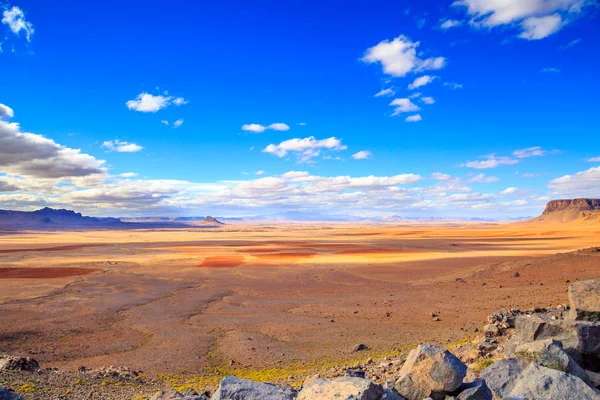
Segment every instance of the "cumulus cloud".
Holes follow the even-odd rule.
[[[263,170],[259,170],[255,172],[255,175],[260,175],[258,176],[263,175],[265,174],[265,171]]]
[[[132,178],[137,176],[139,174],[132,172],[127,172],[119,175],[121,177],[128,178]]]
[[[290,130],[290,126],[284,123],[279,122],[277,123],[273,123],[267,126],[262,125],[254,123],[250,124],[244,124],[241,129],[244,131],[256,133],[261,133],[267,130],[267,129],[271,130],[280,131],[286,131]],[[302,123],[297,124],[301,126]]]
[[[126,102],[127,107],[131,110],[148,113],[149,112],[155,113],[160,110],[165,108],[172,104],[179,106],[189,103],[181,97],[174,98],[174,97],[166,95],[153,95],[142,91],[134,100],[130,100]]]
[[[299,161],[305,162],[319,155],[322,150],[338,151],[347,149],[347,146],[342,144],[341,140],[335,137],[331,137],[326,139],[318,140],[313,136],[302,139],[296,138],[284,141],[276,145],[274,144],[269,144],[262,152],[273,154],[280,158],[284,157],[291,152],[296,153]]]
[[[474,183],[490,183],[495,182],[501,180],[497,177],[493,176],[486,176],[485,174],[481,173],[474,176],[469,179],[469,182]]]
[[[128,153],[141,151],[144,148],[138,144],[121,141],[117,139],[117,140],[106,141],[102,143],[102,147],[107,149],[109,151],[123,152]]]
[[[421,100],[424,103],[430,105],[435,103],[435,101],[433,97],[422,97]]]
[[[103,168],[104,161],[95,159],[92,155],[81,153],[80,149],[74,149],[63,146],[41,135],[21,131],[18,123],[11,123],[0,117],[0,172],[43,178],[54,178],[83,177],[96,174],[103,174],[107,171]],[[8,106],[2,106],[2,111],[4,118],[9,118],[14,114]]]
[[[473,161],[469,161],[460,166],[478,169],[482,169],[495,168],[502,165],[513,165],[518,163],[519,161],[510,157],[501,156],[497,156],[494,154],[490,154],[492,155],[481,156],[479,160]]]
[[[18,7],[14,6],[10,9],[6,9],[3,13],[1,22],[9,27],[9,28],[14,34],[19,35],[22,30],[25,35],[27,41],[30,42],[31,38],[35,31],[32,24],[26,20],[24,12]]]
[[[589,158],[585,161],[589,162],[600,162],[600,155],[599,157],[595,157]]]
[[[594,4],[594,0],[515,0],[499,1],[477,0],[458,0],[453,3],[454,6],[464,6],[467,10],[467,14],[471,17],[470,24],[476,27],[484,27],[491,28],[504,25],[511,26],[518,26],[520,31],[518,37],[528,40],[537,40],[545,38],[555,33],[571,20],[575,18],[589,7]]]
[[[502,191],[501,194],[506,195],[511,195],[516,193],[520,190],[518,188],[514,187],[509,187]]]
[[[376,97],[387,96],[391,96],[395,95],[396,92],[391,88],[387,88],[381,90],[373,96]]]
[[[420,114],[416,114],[406,117],[405,120],[407,122],[417,122],[422,121],[422,117]]]
[[[356,160],[369,159],[372,155],[372,153],[370,151],[366,150],[362,150],[352,155],[352,158]]]
[[[587,170],[578,172],[572,175],[566,175],[552,180],[548,183],[548,187],[558,193],[572,197],[598,197],[598,193],[600,193],[600,166],[598,167],[594,167]]]
[[[183,124],[184,120],[183,119],[180,119],[176,120],[173,124],[173,128],[177,128],[181,126]]]
[[[402,113],[419,111],[420,107],[415,104],[408,98],[395,98],[389,105],[395,107],[394,111],[392,114],[393,117]]]
[[[440,172],[435,172],[431,174],[431,178],[442,181],[447,181],[454,178],[451,175],[442,173]]]
[[[5,105],[0,103],[0,119],[6,119],[6,120],[14,117],[14,111],[9,107]]]
[[[424,86],[432,82],[437,78],[439,77],[435,76],[432,76],[426,75],[417,78],[410,84],[408,85],[408,89],[411,90]]]
[[[446,64],[446,60],[444,57],[422,58],[417,53],[417,48],[420,43],[411,41],[408,37],[402,35],[390,40],[385,40],[374,46],[368,49],[362,59],[363,62],[370,63],[381,63],[384,73],[396,77],[402,77],[412,72],[417,72],[427,70],[435,70],[443,68]]]

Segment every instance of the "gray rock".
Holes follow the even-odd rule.
[[[589,370],[596,371],[600,370],[600,323],[595,323],[586,321],[556,320],[549,318],[537,316],[519,315],[516,320],[516,333],[506,348],[508,354],[514,353],[518,345],[544,339],[554,339],[561,342],[564,350],[582,367]]]
[[[0,371],[5,370],[15,370],[20,371],[33,372],[39,370],[39,363],[34,359],[27,357],[20,357],[5,355],[0,355]]]
[[[570,304],[570,308],[569,315],[572,320],[582,320],[594,322],[600,322],[600,280],[589,280],[571,284],[568,290],[568,296]]]
[[[513,396],[538,399],[567,399],[590,400],[600,400],[600,394],[580,379],[570,374],[541,366],[532,362],[520,375],[509,395]]]
[[[384,392],[380,400],[407,400],[403,397],[393,388],[387,387],[389,388],[384,388]]]
[[[379,400],[383,393],[382,387],[373,383],[369,380],[355,377],[339,377],[331,379],[323,379],[319,378],[302,388],[298,395],[297,400],[375,400]]]
[[[515,353],[518,357],[528,361],[532,361],[545,367],[565,372],[578,377],[588,384],[591,384],[589,377],[581,367],[563,350],[561,342],[551,339],[546,339],[520,345],[516,348]]]
[[[525,368],[526,367],[526,363],[516,358],[509,358],[497,361],[493,364],[481,371],[481,377],[485,380],[486,384],[493,394],[494,399],[502,399],[510,393],[518,377]]]
[[[456,399],[459,400],[492,400],[493,396],[490,390],[483,379],[480,379],[469,383],[465,383],[458,389],[459,393]]]
[[[3,386],[0,386],[0,400],[23,400],[23,398],[19,395],[15,393]]]
[[[160,391],[155,393],[149,400],[209,400],[210,398],[204,394],[200,395],[194,394],[186,395],[174,390],[169,390],[165,391]]]
[[[589,378],[592,386],[597,387],[595,388],[600,388],[600,374],[590,371],[587,370],[585,371]]]
[[[466,374],[467,367],[463,362],[450,353],[437,346],[433,345],[423,344],[410,352],[406,361],[400,372],[400,377],[396,382],[394,386],[397,392],[409,400],[421,400],[431,396],[434,400],[442,399],[448,394],[454,391],[461,385]]]
[[[291,387],[287,386],[282,387],[270,384],[258,382],[227,376],[220,382],[220,386],[210,399],[213,400],[261,400],[265,399],[280,400],[291,400],[295,398],[296,393]]]

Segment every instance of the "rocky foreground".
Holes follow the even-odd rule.
[[[0,400],[45,399],[70,399],[203,400],[323,400],[334,399],[357,400],[411,400],[436,399],[479,400],[504,399],[600,399],[600,283],[600,279],[570,284],[568,291],[569,304],[547,309],[519,310],[503,310],[489,316],[480,336],[449,351],[435,345],[421,344],[405,357],[391,358],[377,362],[371,361],[352,369],[334,371],[344,376],[323,378],[318,375],[307,378],[302,387],[295,388],[241,379],[229,376],[224,378],[214,393],[206,392],[200,394],[192,390],[182,393],[172,390],[162,390],[137,372],[124,368],[105,368],[93,371],[79,370],[80,379],[62,388],[63,392],[49,391],[26,382],[55,381],[65,375],[59,371],[41,369],[34,359],[0,355],[0,386]],[[107,378],[117,382],[109,389],[90,390],[85,381],[97,382],[102,387]],[[356,352],[365,349],[365,345],[360,344],[355,347]],[[18,381],[20,387],[6,387]]]

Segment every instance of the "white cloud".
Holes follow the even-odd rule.
[[[600,162],[600,155],[599,157],[595,157],[589,158],[585,161],[589,162]]]
[[[300,122],[296,124],[299,126],[305,126],[308,124],[305,122]]]
[[[281,158],[286,156],[289,152],[293,152],[297,154],[298,160],[304,162],[308,161],[314,157],[319,155],[321,150],[325,150],[338,151],[347,149],[347,146],[342,144],[341,140],[335,137],[331,137],[323,140],[317,140],[313,136],[301,139],[297,138],[287,140],[282,142],[277,145],[273,144],[269,144],[262,152],[273,154]]]
[[[108,151],[125,152],[129,153],[133,152],[137,152],[142,151],[143,147],[139,145],[134,143],[130,143],[118,140],[113,140],[109,141],[102,142],[102,147],[107,149]]]
[[[509,187],[501,192],[502,195],[511,195],[516,193],[520,190],[518,188],[514,187]]]
[[[5,105],[0,103],[0,119],[9,119],[14,117],[14,111],[9,107]]]
[[[452,82],[444,82],[444,86],[449,88],[453,90],[455,90],[463,88],[463,84],[456,83]]]
[[[539,146],[535,146],[514,151],[512,154],[516,157],[521,159],[530,157],[539,156],[544,156],[552,154],[559,154],[561,150],[554,150],[548,151],[543,149]]]
[[[440,27],[445,30],[456,27],[461,26],[463,23],[463,21],[448,19],[446,20],[445,20],[441,23]]]
[[[368,159],[371,158],[372,154],[370,151],[366,150],[362,150],[352,155],[352,158],[356,160]]]
[[[407,122],[417,122],[422,121],[422,117],[420,114],[417,114],[409,116],[404,120]]]
[[[260,175],[258,176],[263,175],[265,174],[265,171],[261,170],[259,170],[255,172],[255,175]]]
[[[396,92],[391,88],[385,88],[387,89],[383,89],[374,95],[374,97],[388,96],[392,96],[395,95]]]
[[[245,124],[242,126],[242,130],[255,133],[261,133],[267,130],[267,129],[271,130],[280,131],[287,131],[291,129],[288,124],[278,122],[280,123],[273,123],[267,126],[259,124],[253,123],[249,124]],[[298,124],[299,125],[302,123]]]
[[[244,131],[252,132],[256,133],[260,133],[264,132],[267,128],[265,126],[258,124],[253,123],[251,124],[244,124],[241,129]]]
[[[553,67],[546,67],[541,70],[541,71],[545,73],[559,73],[561,70],[559,68]]]
[[[139,174],[132,172],[127,172],[119,175],[120,177],[127,178],[132,178],[137,176]]]
[[[420,107],[415,104],[408,98],[396,98],[390,104],[390,106],[396,107],[392,115],[393,117],[402,113],[419,111]]]
[[[2,24],[6,24],[14,34],[19,35],[21,29],[25,34],[25,36],[28,42],[31,40],[31,36],[33,35],[35,31],[32,24],[26,20],[24,13],[19,7],[14,6],[10,9],[4,10],[2,21],[1,19]]]
[[[2,105],[1,112],[3,116],[0,120],[0,173],[13,174],[38,178],[57,179],[85,177],[96,175],[105,175],[104,160],[97,160],[93,156],[81,153],[80,149],[74,149],[63,146],[41,135],[21,131],[18,123],[5,121],[15,114],[10,107]]]
[[[440,172],[435,172],[431,174],[431,178],[442,181],[447,181],[454,178],[451,175],[442,173]]]
[[[427,70],[435,70],[443,68],[447,62],[444,57],[440,57],[421,59],[416,50],[420,43],[418,42],[413,42],[405,36],[401,35],[390,41],[386,40],[382,41],[374,47],[367,49],[362,61],[368,63],[381,63],[384,73],[397,77],[402,77],[411,72],[415,72]]]
[[[575,39],[565,45],[561,46],[561,49],[567,49],[571,47],[576,45],[581,42],[582,39],[580,38],[576,38],[578,39]]]
[[[469,182],[474,183],[490,183],[495,182],[501,180],[497,177],[493,176],[486,176],[485,174],[481,173],[474,176],[469,179]]]
[[[179,119],[174,122],[173,123],[173,128],[177,128],[181,126],[183,124],[184,120],[183,119]]]
[[[422,93],[418,92],[416,93],[414,93],[408,96],[409,99],[414,99],[420,97]]]
[[[439,77],[435,76],[432,76],[426,75],[417,78],[410,84],[408,85],[408,89],[411,90],[424,86],[432,82],[437,78]]]
[[[290,128],[287,124],[283,123],[271,123],[267,128],[272,130],[279,131],[286,131],[290,130]]]
[[[430,105],[435,103],[435,101],[433,97],[423,97],[420,99],[424,102],[423,103]]]
[[[597,198],[600,191],[600,166],[598,167],[594,167],[584,171],[578,172],[573,175],[565,175],[550,181],[547,186],[558,194],[566,195],[570,197],[592,197]]]
[[[164,125],[169,126],[169,122],[166,120],[161,120],[161,123]]]
[[[125,103],[130,110],[141,112],[150,112],[154,113],[169,106],[171,103],[177,106],[187,104],[187,101],[180,97],[176,98],[166,95],[154,95],[144,92],[142,92],[137,96],[135,100],[130,100]]]
[[[534,173],[530,173],[526,172],[521,175],[521,176],[525,178],[535,178],[540,176],[540,174]]]
[[[470,25],[477,27],[484,27],[491,28],[504,25],[519,27],[520,31],[519,37],[528,40],[538,40],[547,37],[560,30],[563,26],[583,12],[587,7],[594,4],[594,0],[458,0],[453,3],[454,6],[467,6],[467,14],[471,16]]]
[[[467,162],[460,166],[480,169],[495,168],[502,165],[513,165],[518,163],[519,161],[515,159],[508,157],[503,157],[495,156],[495,153],[490,155],[478,157],[482,160],[480,160]]]
[[[561,16],[557,14],[555,14],[542,17],[531,17],[526,19],[521,23],[524,30],[518,37],[529,40],[537,40],[542,39],[558,31],[562,27],[563,23]]]

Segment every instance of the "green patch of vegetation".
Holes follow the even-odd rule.
[[[451,350],[470,344],[474,339],[474,337],[472,336],[467,336],[454,343],[447,346],[446,348],[447,350]]]
[[[492,359],[486,358],[482,359],[480,359],[475,362],[473,366],[473,369],[478,372],[480,372],[484,369],[488,367],[496,362],[497,361]]]
[[[36,391],[37,389],[35,385],[31,383],[26,383],[24,384],[16,390],[17,392],[28,393],[32,393]]]

